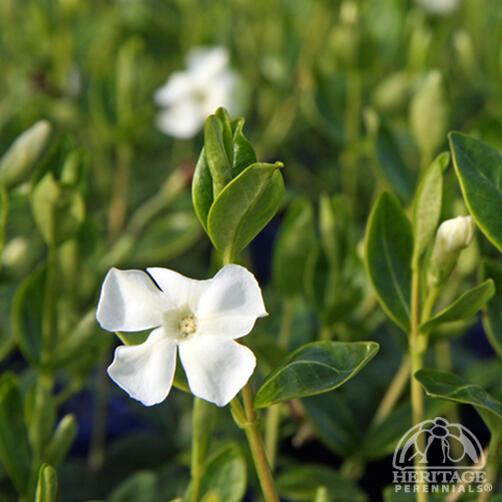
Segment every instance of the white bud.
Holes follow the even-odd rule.
[[[430,281],[434,284],[439,284],[445,281],[449,276],[456,264],[461,251],[469,246],[473,238],[475,226],[471,216],[464,217],[460,216],[455,218],[444,221],[440,226],[437,232],[430,263],[429,276]]]
[[[436,246],[440,246],[446,252],[453,252],[460,251],[468,246],[472,240],[475,226],[471,216],[464,217],[460,216],[455,218],[444,221],[440,226],[437,233],[436,242]]]

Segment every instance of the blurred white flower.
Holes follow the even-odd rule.
[[[231,115],[235,113],[237,81],[237,74],[228,67],[229,61],[229,55],[227,49],[223,47],[215,47],[209,48],[199,47],[191,50],[186,59],[187,70],[173,73],[165,84],[155,92],[154,98],[156,103],[165,109],[158,114],[157,125],[160,130],[169,135],[179,138],[189,138],[194,136],[202,127],[206,118],[219,107],[225,107]]]
[[[416,0],[416,2],[426,10],[432,14],[442,15],[446,15],[450,14],[457,9],[460,3],[460,0]]]
[[[257,318],[265,316],[266,312],[260,288],[254,276],[245,268],[237,265],[226,265],[210,280],[193,280],[169,269],[159,268],[148,268],[148,274],[139,270],[123,271],[113,268],[108,273],[103,284],[97,310],[97,320],[104,329],[115,332],[132,332],[153,329],[145,342],[139,345],[122,345],[116,349],[114,359],[108,370],[109,376],[133,398],[148,406],[162,402],[168,396],[174,378],[177,349],[186,374],[190,389],[195,396],[222,406],[227,405],[247,382],[254,370],[256,363],[254,354],[246,347],[233,341],[248,334],[252,329]]]
[[[459,251],[467,247],[473,239],[475,225],[471,216],[464,217],[460,216],[455,218],[444,221],[440,226],[437,232],[436,241],[436,246],[438,246],[445,252],[450,253]]]

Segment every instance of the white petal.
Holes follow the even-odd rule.
[[[184,99],[193,92],[194,81],[188,72],[175,72],[170,77],[166,83],[155,92],[154,99],[157,104],[161,106],[170,106]]]
[[[179,344],[180,358],[186,373],[190,389],[195,396],[223,407],[230,402],[247,382],[254,371],[256,360],[250,349],[233,341],[215,337],[195,336]]]
[[[208,318],[203,317],[197,320],[197,333],[203,335],[215,336],[224,338],[235,339],[242,337],[250,333],[256,321],[256,317],[230,316],[216,316],[218,317]]]
[[[173,307],[167,296],[158,289],[147,274],[139,270],[119,270],[113,267],[107,274],[103,283],[97,309],[97,319],[101,327],[109,331],[139,331],[161,326],[163,312]]]
[[[206,83],[204,90],[205,99],[203,104],[205,114],[209,115],[215,112],[220,107],[226,108],[230,115],[237,114],[237,76],[235,72],[231,70],[225,70]]]
[[[206,319],[211,320],[220,317],[241,317],[254,319],[267,315],[263,301],[261,290],[254,276],[245,268],[241,266],[232,264],[224,266],[214,277],[211,284],[203,294],[200,299],[198,307],[195,313],[201,321]]]
[[[194,79],[200,82],[207,82],[226,68],[229,61],[229,54],[227,49],[223,47],[198,47],[191,50],[187,57],[187,63],[188,69]]]
[[[212,281],[210,280],[197,280],[188,278],[177,272],[164,268],[155,267],[146,269],[153,278],[162,291],[168,295],[177,307],[189,307],[193,312],[196,308],[200,297],[204,291],[208,288]]]
[[[133,398],[140,401],[147,407],[162,402],[167,396],[172,386],[176,364],[176,344],[166,337],[162,328],[158,328],[152,332],[143,344],[132,346],[119,346],[115,351],[114,360],[108,368],[108,373],[112,380],[124,390]]]
[[[184,139],[194,137],[202,127],[206,117],[199,104],[191,99],[184,99],[163,111],[158,114],[157,119],[157,127],[163,132],[171,136]]]

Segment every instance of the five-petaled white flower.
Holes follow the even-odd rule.
[[[225,107],[231,114],[235,113],[237,78],[236,73],[228,68],[229,56],[227,49],[223,47],[215,47],[209,48],[199,47],[191,50],[186,59],[187,70],[174,72],[166,83],[156,91],[154,98],[157,104],[166,108],[157,116],[157,125],[160,130],[169,135],[179,138],[189,138],[194,136],[202,127],[206,118],[219,107]]]
[[[105,330],[131,332],[153,329],[145,342],[139,345],[122,345],[116,349],[114,359],[108,370],[109,376],[132,397],[149,406],[159,403],[166,398],[172,386],[176,364],[176,354],[177,348],[192,393],[196,396],[221,406],[228,404],[248,381],[256,365],[255,357],[250,349],[233,340],[249,334],[258,318],[267,315],[259,285],[253,275],[245,268],[237,265],[226,265],[210,280],[193,280],[169,269],[159,268],[147,268],[148,274],[139,270],[120,270],[113,268],[109,271],[103,283],[97,311],[97,321]]]

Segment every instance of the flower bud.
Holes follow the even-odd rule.
[[[455,266],[460,252],[468,246],[472,240],[475,226],[471,216],[464,217],[460,216],[455,218],[444,221],[440,226],[437,232],[433,251],[430,262],[429,277],[430,282],[435,285],[442,283],[447,279]]]
[[[48,121],[42,120],[33,125],[32,127],[21,134],[14,142],[2,158],[0,162],[0,183],[8,188],[17,185],[26,179],[46,146],[51,132],[51,127]]]

